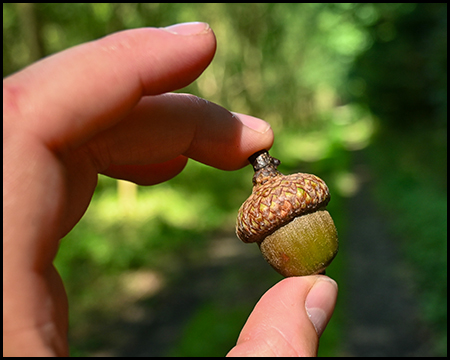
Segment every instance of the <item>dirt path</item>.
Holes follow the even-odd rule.
[[[349,270],[347,275],[348,291],[348,303],[346,308],[349,319],[348,327],[345,338],[346,352],[351,356],[428,356],[432,355],[428,341],[429,335],[420,322],[416,298],[411,288],[411,273],[408,267],[401,258],[397,247],[398,239],[393,238],[389,231],[386,221],[386,214],[379,212],[371,198],[370,192],[371,180],[370,172],[363,165],[362,154],[356,154],[355,168],[360,178],[364,180],[359,192],[349,201],[349,231],[346,243]]]

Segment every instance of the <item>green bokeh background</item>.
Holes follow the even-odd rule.
[[[147,26],[157,27],[190,21],[207,21],[216,34],[218,46],[214,61],[195,82],[180,91],[195,94],[234,111],[253,115],[269,121],[276,138],[270,154],[282,160],[280,170],[285,173],[301,171],[315,173],[326,181],[332,194],[329,210],[339,231],[341,251],[327,273],[340,283],[340,295],[334,316],[322,338],[319,354],[331,356],[362,355],[346,347],[349,311],[344,305],[352,294],[349,290],[349,254],[345,244],[355,216],[350,210],[351,199],[360,191],[365,180],[354,164],[358,158],[371,175],[368,199],[375,204],[406,265],[412,297],[416,303],[420,326],[426,329],[427,355],[447,355],[447,4],[86,4],[3,4],[3,76],[8,75],[47,55],[121,30]],[[150,187],[139,187],[102,176],[90,206],[81,222],[64,238],[55,263],[65,282],[70,302],[70,338],[72,355],[143,355],[222,356],[235,344],[239,331],[260,296],[281,279],[262,259],[256,246],[241,244],[234,234],[235,216],[240,205],[250,193],[252,172],[250,166],[236,172],[225,172],[191,161],[182,173],[168,182]]]

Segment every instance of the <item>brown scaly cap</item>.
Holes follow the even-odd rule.
[[[324,181],[312,174],[299,173],[285,176],[276,169],[281,162],[271,156],[264,150],[252,155],[249,159],[255,170],[253,181],[254,186],[252,193],[239,209],[236,228],[236,235],[244,242],[260,242],[266,237],[296,217],[313,212],[319,209],[324,209],[330,200],[330,196],[328,188]]]

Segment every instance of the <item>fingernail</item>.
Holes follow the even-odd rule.
[[[247,115],[237,113],[233,113],[238,120],[240,120],[241,123],[247,127],[260,133],[264,133],[268,131],[271,127],[270,124],[258,118],[257,118]]]
[[[308,293],[305,303],[306,311],[319,337],[321,336],[333,312],[337,295],[337,285],[335,281],[325,276],[320,276]]]
[[[198,34],[209,31],[210,27],[207,23],[199,22],[185,22],[187,23],[183,23],[177,24],[162,28],[162,29],[174,34],[183,35],[193,35]]]

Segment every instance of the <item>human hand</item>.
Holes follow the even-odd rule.
[[[125,31],[75,47],[40,61],[3,80],[3,351],[6,356],[68,355],[67,333],[68,304],[62,281],[52,264],[61,238],[79,221],[88,206],[97,182],[98,173],[148,186],[170,179],[181,171],[189,158],[226,170],[235,170],[247,164],[246,158],[258,150],[271,147],[274,134],[266,122],[249,116],[231,113],[217,105],[190,95],[165,93],[184,87],[197,78],[212,60],[216,46],[214,34],[204,23],[193,23],[161,29],[148,28]],[[231,355],[256,355],[267,352],[265,344],[277,355],[294,350],[312,356],[317,348],[318,336],[305,311],[304,301],[316,277],[285,279],[271,289],[259,302],[243,330],[237,346],[232,350]],[[323,290],[329,282],[320,281],[312,288],[328,293],[318,298],[325,312],[324,328],[332,312],[337,288]],[[285,319],[282,327],[272,328],[268,320]],[[273,338],[280,340],[270,345]]]

